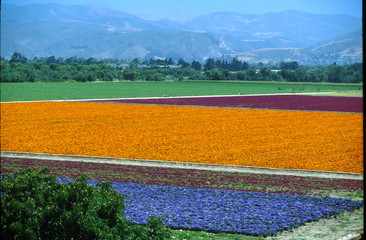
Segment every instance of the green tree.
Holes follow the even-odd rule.
[[[244,72],[237,72],[236,75],[236,79],[239,80],[248,80],[248,77],[246,73]]]
[[[257,75],[255,70],[251,69],[252,70],[247,71],[248,80],[253,81],[258,79]]]
[[[281,70],[297,70],[295,69],[299,68],[299,66],[297,62],[295,61],[291,62],[281,62],[280,67]]]
[[[178,65],[181,65],[182,68],[186,68],[190,66],[190,64],[182,59],[179,59],[178,61]]]
[[[138,58],[134,58],[130,63],[130,68],[132,69],[137,68],[140,63],[140,60]]]
[[[36,76],[34,70],[31,68],[27,67],[22,71],[24,71],[25,77],[25,81],[28,82],[35,82],[36,80]]]
[[[249,64],[247,62],[243,62],[242,67],[241,71],[242,70],[248,70],[249,68]]]
[[[32,68],[36,70],[40,70],[42,67],[43,63],[41,62],[32,62],[31,65]]]
[[[269,69],[264,67],[265,68],[263,68],[259,71],[258,76],[261,81],[269,81],[271,80],[270,75],[270,71]]]
[[[292,82],[296,82],[297,80],[296,73],[292,70],[291,70],[284,69],[279,72],[279,73],[282,78],[286,81]]]
[[[129,69],[125,69],[123,72],[123,79],[127,80],[131,80],[132,81],[137,80],[138,76],[138,73],[136,71]]]
[[[51,63],[49,66],[50,69],[54,71],[58,70],[59,66],[59,64],[55,63]]]
[[[28,60],[26,56],[21,54],[17,52],[14,52],[10,60],[9,59],[9,63],[20,63],[25,64],[29,61]]]
[[[362,83],[363,81],[363,75],[359,72],[354,72],[353,74],[350,82],[353,83]]]
[[[296,81],[299,82],[306,82],[308,81],[306,72],[303,69],[299,68],[297,69],[296,69],[295,73],[296,77]]]
[[[9,67],[9,63],[7,61],[3,60],[1,60],[0,63],[0,71],[7,70]]]
[[[309,82],[320,82],[320,80],[316,73],[313,71],[308,71],[307,74],[307,78]]]
[[[16,172],[12,174],[3,174],[0,185],[1,197],[1,233],[2,239],[25,239],[29,240],[48,239],[77,239],[81,240],[98,239],[167,239],[170,235],[170,231],[163,225],[161,220],[151,216],[146,226],[137,226],[128,221],[124,217],[125,206],[124,197],[113,190],[110,182],[102,182],[95,185],[88,185],[85,176],[81,176],[74,181],[67,183],[59,183],[55,177],[47,174],[47,168],[43,168],[38,172],[28,167],[21,172]]]
[[[98,79],[100,79],[102,81],[111,81],[113,80],[114,76],[113,72],[110,71],[106,69],[103,70],[98,72]]]
[[[70,57],[66,59],[65,59],[64,63],[67,64],[72,64],[77,62],[77,57],[75,56],[71,57]]]
[[[210,80],[223,80],[225,77],[221,69],[217,68],[214,69],[209,71],[204,72],[206,73],[205,74],[208,78]]]
[[[216,67],[215,64],[215,60],[213,58],[209,58],[204,65],[204,71],[208,71],[212,70]]]
[[[90,65],[98,63],[97,62],[97,60],[91,57],[92,58],[88,58],[85,62],[86,65]]]
[[[46,63],[48,65],[52,64],[53,63],[57,63],[57,61],[55,57],[56,56],[51,56],[47,58]]]
[[[194,69],[200,71],[202,68],[202,64],[199,62],[194,60],[193,62],[192,60],[191,67]]]
[[[334,63],[334,64],[328,66],[328,82],[334,82],[336,83],[341,82],[341,76],[343,69],[343,67],[341,66],[339,66]]]
[[[231,64],[230,69],[232,71],[238,71],[242,70],[243,66],[243,63],[235,58],[234,58],[231,63],[230,66]]]
[[[160,73],[152,73],[154,74],[149,74],[146,78],[147,81],[162,81],[163,79],[163,75]]]
[[[167,65],[173,65],[174,63],[173,59],[171,58],[167,59],[166,60]]]

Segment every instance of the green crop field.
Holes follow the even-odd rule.
[[[100,82],[88,83],[72,82],[50,83],[43,82],[33,83],[1,83],[1,102],[16,101],[49,100],[76,99],[93,99],[116,98],[124,98],[178,96],[224,95],[253,94],[299,93],[306,92],[332,92],[362,90],[363,84],[343,84],[287,83],[261,82],[199,82],[192,81],[190,82]]]

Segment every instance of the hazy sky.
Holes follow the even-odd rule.
[[[270,12],[280,12],[286,10],[296,10],[313,13],[338,14],[344,14],[358,17],[362,17],[362,0],[3,0],[2,3],[13,3],[24,4],[32,2],[45,3],[50,2],[54,2],[66,4],[95,4],[130,12],[145,12],[152,11],[157,12],[180,8],[192,11],[198,14],[206,14],[211,12],[226,11],[244,13],[260,14]]]

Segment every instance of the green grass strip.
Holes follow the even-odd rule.
[[[330,85],[312,84],[261,82],[187,82],[106,82],[92,83],[69,82],[53,83],[39,82],[37,83],[1,83],[1,102],[18,101],[22,101],[76,99],[93,99],[116,98],[164,97],[186,96],[223,95],[271,94],[286,93],[321,92],[352,91],[362,89],[362,85],[354,85],[334,84]]]

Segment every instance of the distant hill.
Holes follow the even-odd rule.
[[[352,16],[340,15],[313,14],[296,11],[285,11],[278,13],[268,13],[261,15],[242,14],[226,12],[218,12],[203,16],[200,16],[185,24],[185,26],[194,30],[211,32],[215,34],[224,35],[226,34],[234,36],[247,43],[254,42],[253,46],[257,48],[262,46],[255,43],[261,41],[267,44],[271,41],[274,41],[273,46],[266,47],[273,47],[277,45],[277,47],[308,47],[320,41],[348,32],[357,30],[362,28],[362,23],[361,19]]]
[[[208,58],[237,57],[250,62],[266,62],[295,61],[314,64],[333,62],[349,63],[362,61],[362,22],[360,18],[342,15],[335,15],[313,14],[294,11],[287,11],[279,13],[269,13],[261,15],[253,15],[221,12],[198,17],[184,24],[180,24],[169,20],[151,21],[140,18],[134,15],[111,9],[92,5],[68,6],[57,4],[31,4],[23,6],[3,4],[1,14],[1,56],[10,57],[15,50],[25,55],[29,58],[47,56],[67,57],[74,56],[82,57],[132,59],[136,57],[142,59],[171,57],[175,60],[182,58],[188,61],[196,60],[203,61]]]
[[[333,38],[323,41],[322,41],[307,48],[266,48],[234,55],[243,61],[254,62],[273,63],[283,61],[296,61],[302,64],[330,64],[336,62],[342,64],[356,62],[363,62],[362,51],[362,30],[358,30],[346,34],[342,34]]]

